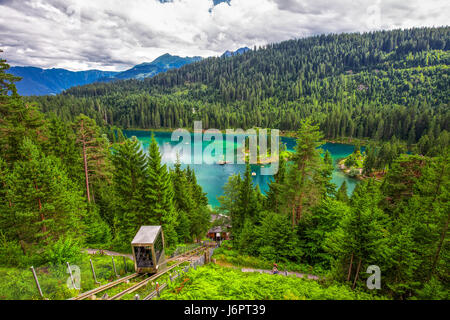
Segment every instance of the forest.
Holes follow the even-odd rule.
[[[8,74],[9,64],[0,59],[0,268],[17,268],[67,262],[83,248],[109,248],[122,252],[130,252],[130,242],[140,225],[163,225],[167,247],[201,240],[209,229],[212,210],[193,170],[178,163],[172,169],[163,164],[157,142],[152,138],[148,154],[143,152],[137,139],[125,137],[122,130],[129,128],[191,128],[194,120],[202,120],[205,128],[276,128],[293,133],[298,141],[289,162],[281,156],[278,170],[265,195],[254,185],[249,164],[244,175],[232,175],[225,186],[217,211],[231,220],[231,237],[218,252],[224,261],[253,261],[254,266],[270,264],[275,261],[291,270],[302,268],[327,277],[327,282],[320,288],[308,283],[283,280],[283,286],[305,286],[305,293],[298,287],[290,292],[296,297],[340,298],[333,288],[339,288],[343,298],[449,299],[449,245],[447,232],[449,219],[449,91],[450,27],[386,31],[358,34],[323,35],[273,44],[231,57],[210,58],[143,80],[127,80],[76,87],[56,96],[20,97],[14,84],[21,79]],[[330,155],[321,151],[324,141],[343,137],[370,141],[365,151],[364,171],[369,175],[373,170],[383,170],[383,176],[363,179],[349,198],[345,183],[338,189],[331,181],[333,166]],[[367,267],[376,264],[382,271],[382,289],[372,293],[366,288]],[[194,274],[196,281],[206,282],[223,272],[214,268]],[[230,270],[229,278],[240,277]],[[358,143],[354,153],[362,153]],[[224,298],[232,294],[224,289]]]
[[[297,131],[301,118],[310,117],[317,123],[327,139],[346,137],[387,141],[395,137],[412,145],[422,140],[422,145],[430,144],[448,133],[449,125],[448,67],[450,60],[449,49],[450,27],[436,28],[421,28],[353,34],[323,35],[288,41],[253,49],[241,55],[227,58],[210,58],[141,81],[137,80],[118,81],[111,83],[99,83],[70,89],[60,95],[30,98],[38,102],[43,113],[54,112],[60,119],[73,121],[76,116],[82,113],[96,120],[99,125],[117,126],[123,128],[167,128],[192,127],[193,120],[202,120],[205,128],[249,128],[253,127],[276,128],[285,131]]]

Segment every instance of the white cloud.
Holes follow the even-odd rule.
[[[327,0],[231,0],[231,6],[224,2],[213,8],[213,0],[176,0],[164,4],[157,0],[135,0],[131,1],[109,0],[102,1],[82,0],[0,0],[0,46],[9,62],[14,65],[30,65],[42,67],[62,67],[74,70],[93,68],[108,70],[122,70],[139,63],[152,60],[162,54],[169,53],[184,56],[204,56],[219,55],[226,50],[234,50],[243,46],[251,47],[319,33],[365,31],[383,29],[446,25],[450,11],[446,0],[419,1],[381,0],[376,1],[356,0],[333,1]]]

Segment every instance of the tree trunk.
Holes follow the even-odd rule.
[[[19,243],[21,248],[24,255],[27,255],[27,250],[26,252],[25,244],[23,240],[19,240]]]
[[[350,281],[352,267],[354,255],[353,251],[352,253],[350,263],[348,271],[347,281]]]
[[[302,216],[303,206],[303,199],[304,195],[303,191],[300,195],[299,199],[298,200],[298,204],[299,204],[297,208],[297,220],[295,221],[299,222]]]
[[[293,204],[292,207],[292,230],[296,229],[295,228],[295,204]]]
[[[43,213],[42,212],[42,205],[41,200],[42,199],[38,198],[38,204],[40,216],[41,222],[45,222],[45,217]],[[44,235],[47,231],[45,224],[43,223],[42,226],[42,232]],[[35,188],[37,192],[39,190],[36,184],[35,183]]]
[[[352,287],[352,291],[355,288],[357,280],[358,280],[359,273],[362,261],[362,260],[360,257],[356,272],[356,274]]]

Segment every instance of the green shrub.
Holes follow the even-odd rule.
[[[231,268],[226,268],[211,264],[201,267],[196,270],[191,269],[187,274],[177,279],[174,283],[170,283],[168,289],[162,292],[160,299],[175,300],[205,300],[214,299],[221,300],[225,299],[234,300],[353,300],[358,299],[362,300],[377,299],[381,298],[368,293],[351,290],[348,286],[337,284],[332,284],[329,286],[322,285],[316,281],[304,279],[293,276],[288,276],[263,274],[248,272],[245,273]],[[180,284],[184,282],[183,286]]]
[[[308,265],[290,261],[284,260],[280,260],[280,258],[276,256],[271,259],[267,260],[261,256],[257,257],[246,255],[241,254],[235,250],[229,250],[222,246],[214,251],[213,258],[219,261],[226,262],[238,267],[246,267],[260,269],[264,269],[271,270],[275,261],[278,265],[279,270],[293,271],[317,275],[326,275],[329,271],[324,269],[318,265],[313,267]]]
[[[355,177],[359,174],[359,170],[355,168],[352,167],[349,172],[348,175],[351,177]]]
[[[20,246],[17,242],[7,241],[6,237],[0,232],[0,266],[9,266],[16,267],[26,265],[28,258],[24,255]]]
[[[54,265],[63,265],[67,262],[71,263],[80,260],[82,255],[81,251],[81,247],[77,241],[70,238],[61,238],[52,244],[52,245],[48,246],[45,252],[45,262]]]
[[[348,168],[353,167],[351,166],[356,166],[357,163],[355,158],[354,158],[353,155],[350,156],[345,160],[344,165]]]
[[[421,290],[418,290],[417,294],[417,298],[423,300],[449,300],[450,296],[448,288],[445,288],[441,282],[434,277],[430,280],[430,281],[426,282]]]

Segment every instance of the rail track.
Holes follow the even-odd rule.
[[[141,274],[135,273],[130,275],[111,282],[91,290],[83,293],[77,296],[70,299],[68,300],[83,300],[91,296],[100,292],[102,292],[118,285],[134,278],[135,278],[142,275]]]
[[[189,258],[202,251],[205,250],[206,246],[202,246],[198,247],[179,255],[178,255],[166,260],[165,263],[167,263],[178,259],[182,260],[159,273],[153,275],[148,278],[141,281],[132,286],[107,299],[110,300],[114,300],[119,299],[125,295],[136,291],[144,286],[151,281],[156,279],[177,267],[188,260]],[[96,294],[107,290],[117,286],[130,280],[138,277],[148,275],[144,274],[134,273],[101,286],[83,293],[68,300],[83,300],[88,298]]]
[[[184,256],[185,255],[190,255],[197,252],[197,251],[201,251],[205,249],[207,247],[204,245],[198,247],[181,254],[173,257],[166,260],[166,262],[170,262],[180,258]]]
[[[144,280],[134,285],[115,295],[107,299],[110,300],[116,300],[121,298],[126,295],[134,292],[145,286],[145,285],[154,280],[155,280],[168,272],[174,269],[186,261],[197,253],[206,249],[205,245],[200,247],[196,248],[185,253],[179,256],[177,256],[167,260],[167,262],[172,261],[178,258],[182,258],[182,260],[159,273],[155,274]]]

